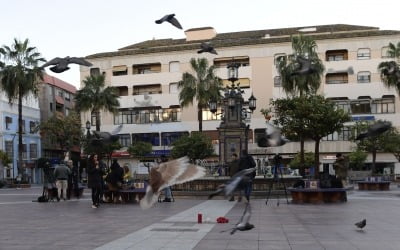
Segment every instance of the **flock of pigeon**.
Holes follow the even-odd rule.
[[[186,182],[200,178],[205,175],[205,170],[203,167],[191,164],[190,165],[188,156],[162,163],[150,169],[149,182],[144,198],[140,202],[141,209],[148,209],[157,201],[161,191],[166,187]],[[226,197],[230,197],[233,192],[251,180],[246,175],[255,171],[255,168],[250,168],[239,172],[223,185],[222,185],[214,192],[209,195],[209,200],[215,196],[222,194]],[[92,66],[92,64],[83,58],[73,57],[68,56],[64,58],[56,57],[43,65],[42,68],[53,66],[49,69],[56,73],[61,73],[69,69],[68,65],[72,63],[87,66]],[[267,131],[269,131],[265,144],[269,147],[275,147],[285,144],[288,140],[282,136],[279,129],[267,123]],[[118,140],[118,133],[121,129],[123,125],[119,125],[112,133],[94,131],[93,144],[106,144],[114,142]],[[250,203],[247,202],[242,216],[239,221],[231,231],[233,235],[237,230],[244,231],[253,229],[254,225],[249,222],[251,215],[251,210]],[[391,128],[391,124],[387,122],[378,122],[369,128],[367,132],[359,134],[357,138],[359,140],[379,135]],[[315,70],[309,59],[298,56],[296,60],[299,66],[297,71],[291,75],[304,75],[313,73]],[[154,22],[160,24],[167,22],[179,29],[183,29],[181,25],[175,17],[175,14],[169,14]],[[197,53],[209,53],[217,55],[216,51],[210,43],[202,42]],[[354,224],[357,228],[362,229],[366,226],[366,218],[361,221]],[[390,74],[395,74],[400,76],[400,72],[398,68],[394,67],[390,69]]]

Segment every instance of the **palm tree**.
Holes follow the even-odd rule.
[[[212,99],[216,100],[220,100],[221,97],[220,90],[222,90],[222,80],[215,75],[215,66],[213,65],[209,66],[208,62],[206,58],[201,58],[197,59],[193,58],[190,61],[191,67],[195,74],[195,76],[187,72],[183,73],[182,80],[178,82],[178,88],[180,89],[179,98],[180,103],[182,107],[192,105],[194,100],[198,101],[197,102],[198,113],[199,131],[202,132],[202,110],[208,106],[208,102]]]
[[[105,75],[94,75],[86,77],[83,81],[84,85],[85,85],[82,89],[78,90],[75,96],[76,106],[79,111],[89,111],[96,116],[96,131],[100,131],[100,111],[102,110],[110,112],[115,113],[120,105],[116,88],[112,87],[105,87]]]
[[[391,87],[395,87],[398,93],[400,93],[400,71],[399,67],[400,59],[400,42],[398,42],[397,45],[393,44],[394,43],[389,43],[389,48],[387,52],[388,56],[395,59],[394,61],[389,61],[381,62],[378,66],[378,70],[380,73],[381,80],[385,83],[386,86]]]
[[[322,74],[325,69],[322,62],[319,58],[316,50],[317,46],[316,42],[310,37],[300,35],[292,37],[292,44],[293,54],[286,56],[279,57],[277,60],[277,69],[281,77],[282,85],[283,90],[288,94],[304,98],[308,95],[315,95],[321,84],[321,80]],[[298,64],[297,59],[299,56],[311,61],[311,64],[314,70],[312,73],[302,75],[301,74],[292,74],[298,70]],[[304,165],[304,146],[305,134],[299,134],[300,142],[300,163]]]
[[[45,62],[45,59],[41,57],[41,53],[37,52],[36,47],[30,47],[28,38],[23,41],[20,41],[14,38],[14,43],[11,47],[4,45],[0,50],[0,54],[3,60],[0,64],[0,71],[1,87],[8,99],[10,104],[13,104],[13,101],[18,100],[18,161],[17,165],[18,171],[18,175],[22,175],[22,162],[23,144],[22,137],[23,133],[22,112],[22,99],[30,94],[37,96],[38,88],[38,84],[43,78],[42,68],[37,65],[41,62]]]

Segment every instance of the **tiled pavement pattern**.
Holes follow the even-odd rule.
[[[355,190],[348,193],[348,202],[340,204],[314,205],[301,205],[287,204],[281,199],[280,207],[276,205],[276,200],[272,199],[265,206],[265,199],[251,200],[252,212],[251,222],[256,226],[253,230],[244,232],[237,231],[234,235],[222,231],[230,229],[243,213],[244,203],[230,202],[223,200],[201,200],[176,198],[176,203],[157,203],[153,208],[144,211],[136,204],[105,204],[98,209],[90,208],[89,194],[85,193],[84,199],[49,203],[31,202],[39,196],[41,191],[39,187],[24,190],[0,189],[0,249],[125,249],[194,249],[198,250],[217,249],[288,249],[293,250],[302,249],[306,250],[321,249],[344,250],[362,249],[381,250],[400,249],[400,189],[395,185],[391,185],[391,191],[373,192]],[[363,218],[367,218],[367,227],[363,230],[357,230],[353,224]],[[212,219],[211,223],[197,224],[197,212],[203,212],[203,220]],[[231,221],[227,224],[215,224],[215,218],[223,215]]]

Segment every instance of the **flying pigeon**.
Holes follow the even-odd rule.
[[[307,59],[301,56],[297,56],[296,59],[297,62],[300,66],[296,71],[291,74],[292,76],[297,75],[306,75],[311,74],[315,72],[315,69],[311,63],[311,60],[309,59]]]
[[[355,223],[355,225],[357,228],[362,229],[366,226],[366,219],[363,219],[362,221]]]
[[[174,14],[170,14],[166,15],[160,19],[155,21],[155,23],[160,24],[166,21],[170,23],[179,29],[182,29],[182,27],[180,23],[178,21],[174,16],[176,15]]]
[[[51,65],[56,65],[52,67],[49,69],[55,73],[61,73],[69,69],[70,69],[67,65],[72,63],[90,67],[93,64],[87,61],[83,58],[75,57],[70,57],[68,56],[64,58],[57,57],[49,61],[43,65],[41,66],[44,68]]]
[[[201,43],[200,47],[201,49],[196,52],[199,53],[199,54],[205,52],[207,52],[213,54],[218,55],[216,51],[209,43],[203,43],[205,42]]]
[[[93,138],[91,138],[91,144],[94,145],[104,145],[113,143],[118,141],[119,137],[119,135],[117,135],[121,130],[123,126],[121,123],[120,125],[115,128],[111,133],[107,132],[97,131],[92,131],[93,135]]]
[[[366,133],[361,133],[357,136],[356,140],[362,140],[368,137],[372,137],[377,136],[385,132],[391,128],[392,126],[390,122],[384,121],[379,121],[369,127]]]
[[[147,209],[151,207],[157,201],[161,191],[165,188],[172,185],[179,184],[197,179],[203,177],[205,174],[205,170],[203,167],[195,165],[189,163],[189,158],[185,156],[181,158],[166,162],[161,163],[158,165],[150,169],[149,177],[150,177],[145,196],[141,199],[140,204],[142,209]]]
[[[269,123],[267,121],[266,125],[266,129],[265,136],[260,137],[257,142],[259,147],[274,147],[281,146],[290,141],[282,135],[280,130]]]
[[[251,215],[251,210],[250,203],[247,203],[245,209],[241,218],[239,222],[232,230],[230,234],[234,234],[237,230],[241,231],[245,231],[250,230],[254,228],[254,225],[249,223],[249,222]]]
[[[248,176],[250,174],[254,172],[256,168],[249,168],[240,171],[234,175],[231,179],[227,181],[227,183],[222,185],[215,191],[208,196],[208,200],[219,194],[224,193],[225,197],[231,196],[232,193],[237,189],[245,186],[245,184],[251,180]]]

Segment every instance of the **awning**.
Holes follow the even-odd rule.
[[[112,71],[115,72],[123,71],[127,71],[127,66],[125,65],[121,65],[123,66],[113,66],[113,67]]]
[[[117,152],[113,152],[111,156],[111,157],[115,158],[120,157],[128,157],[130,156],[129,152],[125,151],[115,151]]]
[[[56,95],[55,97],[56,103],[63,104],[64,106],[64,99],[60,96]]]

